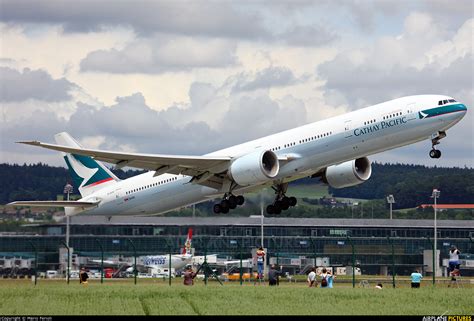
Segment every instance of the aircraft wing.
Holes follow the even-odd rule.
[[[97,206],[99,202],[72,201],[16,201],[7,204],[7,206],[19,206],[42,207],[70,207],[81,208],[85,209],[92,208]]]
[[[226,171],[230,165],[231,157],[225,156],[196,156],[172,155],[130,153],[79,148],[52,144],[43,143],[38,141],[25,141],[19,143],[31,145],[62,152],[92,157],[97,160],[115,164],[120,168],[127,166],[149,170],[156,171],[155,176],[166,173],[173,174],[180,174],[193,176],[192,183],[200,184],[220,189],[223,179],[215,175]]]

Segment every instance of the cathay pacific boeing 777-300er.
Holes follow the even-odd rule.
[[[441,95],[419,95],[400,98],[261,138],[201,156],[147,154],[106,151],[83,148],[68,133],[55,134],[56,145],[29,140],[21,143],[50,149],[62,152],[72,178],[82,197],[79,201],[18,201],[9,204],[19,206],[56,206],[65,208],[66,215],[85,214],[114,216],[112,215],[158,214],[213,199],[219,199],[213,207],[214,213],[226,213],[244,203],[244,193],[270,186],[275,190],[275,201],[266,208],[268,214],[278,214],[296,204],[296,198],[286,195],[289,182],[305,177],[319,177],[326,183],[335,188],[341,188],[361,184],[371,177],[371,163],[367,156],[428,139],[431,143],[430,158],[439,158],[442,154],[436,147],[445,136],[447,130],[461,120],[467,111],[466,106],[450,97]],[[149,170],[149,172],[124,180],[118,179],[101,161],[113,164],[118,168],[131,167]]]

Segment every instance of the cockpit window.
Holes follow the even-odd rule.
[[[453,103],[457,101],[454,99],[450,99],[448,100],[440,100],[438,103],[439,106],[449,103]]]
[[[446,104],[450,103],[454,103],[457,101],[454,99],[444,99],[446,100],[442,100],[438,101],[438,106],[446,105]]]

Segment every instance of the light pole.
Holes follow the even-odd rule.
[[[67,271],[66,271],[67,278],[67,282],[69,285],[70,269],[71,262],[70,259],[70,247],[69,243],[70,239],[70,218],[67,214],[65,208],[66,224],[66,238],[65,243],[68,253]],[[64,187],[63,193],[68,195],[67,196],[67,201],[71,200],[70,199],[70,193],[73,193],[73,187],[71,184],[67,183]]]
[[[70,218],[65,211],[66,219],[66,246],[69,247],[70,229]],[[67,183],[64,187],[64,189],[63,193],[66,194],[67,194],[67,201],[71,200],[70,199],[70,193],[74,192],[73,191],[73,187],[71,184]]]
[[[388,195],[386,199],[387,199],[387,201],[390,205],[390,220],[392,220],[392,204],[395,203],[394,197],[391,193],[390,195]]]
[[[433,263],[434,261],[433,268],[433,274],[436,275],[436,265],[438,264],[438,260],[436,259],[437,253],[437,199],[440,195],[440,191],[437,189],[433,189],[431,198],[435,199],[434,200],[434,242],[433,246],[434,250],[433,256],[434,255]]]

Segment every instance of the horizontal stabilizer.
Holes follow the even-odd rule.
[[[92,208],[97,206],[99,202],[72,201],[16,201],[14,202],[8,203],[7,206],[19,206],[42,207],[68,207],[81,208],[85,209],[86,208]]]

